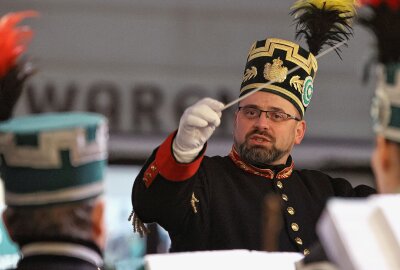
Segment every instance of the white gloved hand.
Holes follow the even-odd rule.
[[[178,131],[172,145],[173,153],[177,161],[184,163],[189,163],[194,160],[202,149],[207,140],[208,140],[214,131],[220,124],[220,120],[224,104],[216,100],[209,98],[204,98],[186,109],[180,120]]]

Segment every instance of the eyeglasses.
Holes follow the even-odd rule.
[[[268,111],[262,110],[258,108],[249,106],[245,106],[243,107],[238,107],[238,110],[242,112],[242,113],[246,118],[251,120],[256,119],[260,117],[262,112],[266,112],[266,117],[274,122],[282,122],[291,119],[298,121],[302,120],[294,116],[283,112],[277,111]]]

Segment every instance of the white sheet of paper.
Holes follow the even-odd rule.
[[[325,210],[317,226],[317,231],[323,245],[329,257],[338,265],[340,269],[357,270],[396,270],[400,269],[400,258],[397,251],[400,243],[396,238],[398,236],[400,220],[400,196],[375,195],[367,199],[333,199],[329,201]],[[389,238],[394,241],[388,241]]]
[[[295,263],[304,257],[300,253],[282,252],[267,252],[243,250],[225,250],[223,251],[216,251],[188,252],[150,255],[145,256],[145,270],[163,270],[167,269],[180,270],[194,270],[217,269],[241,270],[245,269],[260,270],[270,269],[289,270],[295,270]]]

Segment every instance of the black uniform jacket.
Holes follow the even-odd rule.
[[[294,164],[290,156],[286,164],[265,169],[259,169],[243,162],[233,148],[229,156],[222,157],[218,156],[210,157],[204,156],[204,150],[196,160],[189,164],[178,163],[174,158],[172,152],[172,142],[175,134],[171,134],[153,153],[135,180],[132,193],[132,203],[135,214],[145,223],[156,222],[168,231],[171,239],[171,251],[219,250],[234,249],[263,250],[263,202],[266,195],[277,194],[282,205],[281,219],[283,223],[277,237],[277,250],[308,253],[310,245],[317,240],[316,231],[316,223],[328,199],[333,196],[348,197],[357,197],[366,196],[375,192],[372,188],[365,186],[352,187],[350,183],[344,179],[331,177],[321,172],[313,170],[294,170]]]

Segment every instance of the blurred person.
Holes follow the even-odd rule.
[[[373,59],[377,62],[377,82],[375,94],[372,104],[371,111],[375,135],[375,148],[371,160],[371,164],[375,175],[377,188],[380,193],[400,193],[400,1],[379,1],[361,0],[362,5],[371,12],[361,14],[359,20],[361,24],[374,35],[376,49],[373,55]]]
[[[8,13],[0,18],[0,122],[8,119],[12,117],[14,109],[23,91],[27,79],[35,72],[32,64],[24,54],[33,35],[32,29],[28,25],[18,26],[25,19],[38,16],[38,12],[27,10],[29,11],[14,12]],[[0,268],[3,269],[14,265],[18,258],[16,247],[10,242],[8,234],[5,229],[1,220],[0,221]],[[2,212],[4,206],[3,189],[3,185],[0,174],[0,211]]]
[[[375,94],[372,101],[371,108],[371,113],[375,135],[375,143],[374,150],[371,156],[371,164],[375,178],[377,189],[380,194],[400,193],[400,0],[391,1],[381,0],[376,1],[368,0],[361,0],[358,15],[357,22],[373,35],[375,40],[375,49],[371,56],[371,63],[376,64],[377,83],[375,89]],[[309,256],[297,264],[296,269],[301,270],[334,270],[339,268],[329,258],[329,254],[325,254],[326,247],[320,243],[316,243],[311,249],[313,256]],[[370,67],[368,64],[365,75]]]
[[[379,133],[376,137],[376,143],[374,153],[372,157],[372,166],[376,180],[377,188],[380,193],[400,193],[400,136],[395,139],[393,138],[388,138],[384,135]],[[397,112],[397,116],[395,117],[399,117]]]
[[[334,196],[349,197],[366,196],[375,192],[372,188],[363,185],[353,188],[346,179],[333,178],[317,170],[296,170],[291,155],[294,146],[301,143],[306,131],[305,113],[313,93],[313,84],[317,69],[316,56],[324,44],[335,45],[351,36],[349,21],[354,10],[353,1],[335,1],[331,4],[324,1],[298,1],[293,8],[298,22],[298,35],[306,35],[309,51],[290,41],[274,38],[257,41],[250,47],[240,92],[241,97],[260,87],[260,90],[240,100],[234,116],[233,147],[228,156],[205,157],[207,141],[219,125],[224,104],[216,100],[205,98],[186,109],[180,120],[178,131],[174,132],[152,153],[134,182],[132,193],[133,211],[131,217],[135,232],[146,233],[145,223],[156,222],[168,231],[172,242],[170,252],[183,251],[237,249],[264,250],[262,217],[264,212],[263,203],[265,196],[272,194],[278,195],[282,209],[280,216],[282,225],[275,237],[271,231],[264,233],[265,238],[276,238],[276,251],[300,252],[308,256],[310,246],[318,239],[315,230],[316,223],[328,199]],[[287,72],[296,68],[291,74]]]
[[[107,157],[107,122],[104,117],[96,114],[73,112],[69,113],[50,113],[14,118],[0,123],[0,171],[5,187],[5,209],[2,217],[11,238],[20,247],[21,257],[16,269],[94,269],[98,270],[103,264],[102,253],[104,249],[106,232],[104,216],[103,181]]]

